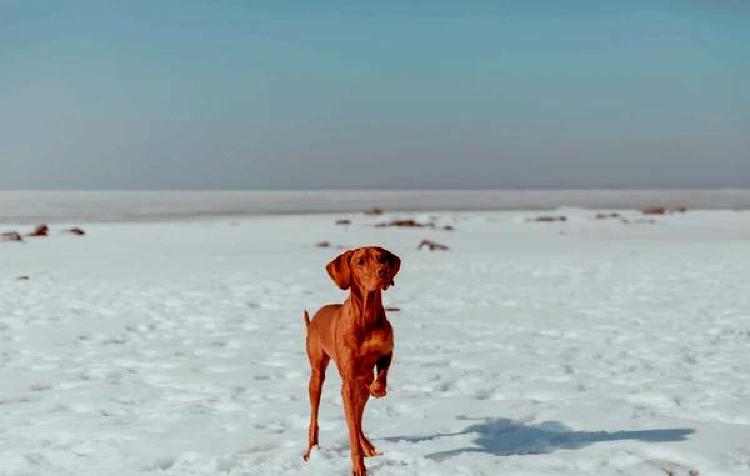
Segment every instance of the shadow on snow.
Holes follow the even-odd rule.
[[[637,440],[645,442],[659,442],[682,441],[695,431],[691,429],[683,428],[608,432],[604,431],[575,431],[556,421],[543,422],[537,425],[529,425],[503,418],[476,419],[481,423],[472,424],[460,432],[418,436],[385,437],[386,441],[397,442],[401,441],[414,442],[428,441],[446,437],[476,434],[473,446],[438,452],[426,456],[431,459],[440,460],[468,452],[479,452],[497,456],[543,454],[547,454],[560,449],[578,449],[597,442],[629,440]],[[458,419],[471,420],[466,418]]]

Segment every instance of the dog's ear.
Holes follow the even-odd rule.
[[[396,275],[399,271],[401,266],[401,261],[399,257],[392,253],[389,252],[388,259],[389,266],[391,270],[391,275],[390,284],[395,285],[394,279]]]
[[[349,289],[350,285],[351,277],[350,259],[354,251],[350,250],[337,257],[326,265],[326,270],[331,278],[341,290]]]

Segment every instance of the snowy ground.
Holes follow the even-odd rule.
[[[750,475],[750,212],[700,211],[656,217],[654,224],[594,220],[594,211],[564,210],[570,219],[562,224],[525,222],[539,212],[439,213],[438,222],[455,225],[456,231],[372,228],[381,217],[350,215],[352,226],[333,226],[338,215],[266,217],[171,223],[84,225],[89,234],[81,238],[58,234],[21,243],[0,242],[0,473],[4,475],[348,475],[349,457],[336,371],[330,368],[321,406],[321,448],[307,464],[302,461],[308,420],[307,377],[302,310],[345,299],[325,274],[323,267],[339,250],[315,248],[316,241],[329,240],[334,245],[380,244],[401,256],[404,263],[395,288],[385,294],[386,303],[402,309],[389,315],[396,332],[396,357],[387,398],[368,403],[364,428],[383,455],[366,461],[372,475]],[[449,252],[416,251],[416,244],[426,237],[452,246]]]

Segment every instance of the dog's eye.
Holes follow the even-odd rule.
[[[365,260],[362,258],[361,258],[358,260],[358,264],[361,266],[365,264]]]

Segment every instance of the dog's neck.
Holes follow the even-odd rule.
[[[356,311],[356,321],[357,326],[363,329],[367,329],[373,327],[378,324],[380,320],[385,319],[385,314],[382,302],[382,294],[381,290],[369,291],[363,291],[357,286],[353,286],[348,300],[350,304]]]

